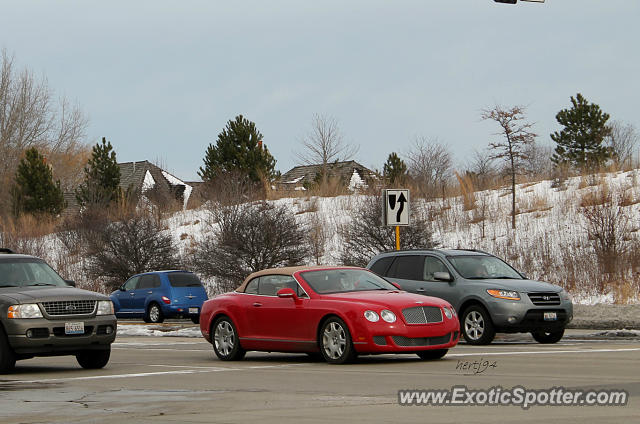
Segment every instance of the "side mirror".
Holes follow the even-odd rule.
[[[280,298],[291,298],[296,299],[298,298],[294,290],[290,288],[282,288],[277,292],[277,296]]]
[[[65,281],[68,285],[72,287],[76,287],[76,285],[75,281],[71,280],[65,280]]]
[[[389,282],[393,285],[400,290],[403,290],[401,286],[398,283],[394,282]]]
[[[125,287],[124,289],[124,284],[123,286],[119,287],[119,290],[122,291],[126,291]]]
[[[447,272],[435,272],[433,275],[434,279],[439,281],[443,281],[450,282],[452,281],[451,275]]]
[[[527,275],[526,274],[521,272],[520,274],[523,279],[527,280],[529,279]]]

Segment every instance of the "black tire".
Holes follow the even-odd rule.
[[[235,361],[243,359],[246,353],[240,344],[237,330],[230,318],[224,316],[217,319],[212,327],[211,336],[211,340],[214,350],[214,351],[219,359],[225,361]]]
[[[559,330],[548,331],[542,330],[531,332],[531,334],[536,341],[542,344],[552,344],[556,343],[561,340],[564,334],[565,329],[563,328]]]
[[[110,348],[102,350],[92,350],[84,351],[76,355],[77,361],[82,368],[89,369],[100,369],[107,365],[109,361],[111,349]]]
[[[164,318],[161,307],[156,303],[154,302],[149,304],[145,317],[149,320],[144,322],[155,323],[162,323],[164,320]]]
[[[192,315],[191,320],[194,324],[199,324],[200,320],[200,317],[198,316],[193,316]]]
[[[472,305],[463,312],[460,321],[461,331],[467,343],[474,345],[486,345],[492,342],[496,333],[494,326],[488,313],[485,308],[479,305]]]
[[[448,349],[436,349],[434,350],[430,350],[418,352],[417,351],[417,355],[423,360],[435,360],[440,359],[446,355],[448,351]]]
[[[12,348],[9,344],[8,339],[1,325],[0,328],[0,375],[10,373],[15,369],[16,358]]]
[[[320,351],[325,361],[331,364],[342,364],[351,362],[355,359],[357,355],[353,346],[352,340],[347,326],[344,321],[337,317],[331,317],[323,323],[319,336]]]

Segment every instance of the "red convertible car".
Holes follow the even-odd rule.
[[[315,356],[321,355],[329,363],[345,363],[354,359],[358,354],[413,353],[424,359],[439,359],[459,341],[459,322],[455,310],[447,301],[406,292],[366,269],[350,267],[293,267],[264,270],[251,274],[236,291],[217,296],[203,303],[200,319],[201,331],[206,340],[212,343],[216,355],[222,360],[239,360],[249,351],[300,352]]]

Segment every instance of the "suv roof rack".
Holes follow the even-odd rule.
[[[12,254],[15,253],[14,251],[8,248],[0,248],[0,253],[8,254]]]
[[[493,256],[492,254],[482,250],[476,249],[462,249],[458,248],[460,249],[451,249],[454,250],[467,251],[479,253],[485,254]]]

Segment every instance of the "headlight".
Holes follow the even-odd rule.
[[[396,316],[392,311],[388,310],[382,310],[380,315],[383,320],[389,323],[392,323],[396,321]]]
[[[97,315],[113,315],[114,313],[114,309],[112,301],[108,300],[109,301],[98,301],[97,310],[96,316]]]
[[[20,305],[13,305],[9,307],[8,312],[8,319],[29,318],[42,318],[43,316],[39,307],[37,304],[22,304]]]
[[[516,291],[503,290],[493,289],[488,289],[487,292],[490,295],[497,298],[511,300],[520,300],[520,296],[518,292]]]
[[[368,310],[364,312],[364,316],[367,320],[371,322],[375,322],[379,321],[380,317],[379,316],[376,312],[369,310]]]
[[[444,313],[447,318],[447,319],[451,319],[453,315],[451,311],[448,307],[443,307]]]

